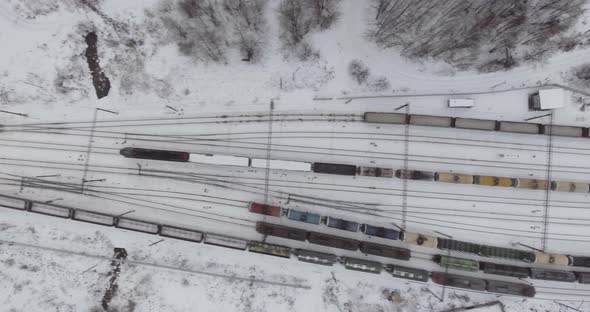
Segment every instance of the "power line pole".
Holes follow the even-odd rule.
[[[407,197],[408,181],[408,177],[402,178],[402,228],[406,229],[407,217]],[[406,174],[408,169],[409,155],[409,121],[406,119],[406,122],[404,126],[404,149],[403,170],[403,174]],[[411,104],[407,103],[395,109],[397,111],[405,107],[405,114],[407,119],[409,115],[409,111],[410,105]]]
[[[553,142],[553,113],[549,114],[550,120],[549,127],[545,126],[545,130],[549,129],[548,130],[547,137],[548,137],[547,142],[546,170],[546,181],[547,181],[545,197],[545,205],[543,223],[542,250],[545,251],[547,246],[547,236],[549,223],[550,211],[551,178],[552,154]]]
[[[270,165],[272,146],[272,138],[274,110],[274,102],[275,101],[271,100],[269,109],[268,130],[266,157],[266,162],[265,183],[264,198],[264,202],[267,206],[269,203],[269,187],[270,169]]]

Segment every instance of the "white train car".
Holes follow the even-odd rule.
[[[125,218],[117,217],[116,227],[118,228],[136,231],[146,233],[153,234],[157,234],[159,231],[159,225],[155,224],[144,221],[133,219]]]
[[[1,197],[0,195],[0,207],[12,208],[13,209],[25,210],[28,208],[29,202],[25,200],[13,197],[7,196],[2,195]]]
[[[54,216],[64,218],[70,218],[72,213],[72,209],[65,207],[53,205],[42,203],[33,203],[30,209],[31,212],[37,213]]]
[[[272,160],[268,160],[268,169],[281,170],[296,171],[311,172],[312,168],[312,164],[307,162],[290,161],[280,160],[274,160],[270,159]],[[251,167],[256,168],[267,168],[267,159],[251,158]]]
[[[188,241],[199,242],[203,241],[204,234],[198,231],[181,228],[164,225],[161,225],[160,236],[174,238]]]
[[[506,132],[522,133],[529,134],[537,134],[541,133],[541,129],[542,125],[532,123],[518,122],[513,122],[502,121],[500,124],[499,131]]]
[[[206,233],[205,238],[205,244],[215,245],[225,247],[237,249],[244,250],[248,247],[248,241],[243,239],[234,237],[210,233]]]
[[[247,157],[245,157],[226,155],[204,154],[191,153],[189,156],[189,162],[207,164],[215,165],[232,166],[248,167],[250,164],[250,159]]]
[[[368,123],[374,123],[397,124],[407,124],[407,114],[397,113],[372,112],[366,112],[364,115],[364,121]]]
[[[462,118],[458,117],[455,121],[455,128],[466,129],[481,130],[494,131],[496,128],[496,121],[492,120],[475,119],[469,118]]]
[[[452,118],[450,117],[439,116],[421,115],[410,115],[410,124],[415,125],[423,126],[442,127],[452,127]]]
[[[84,210],[75,210],[73,214],[73,219],[79,221],[97,224],[101,225],[112,226],[115,224],[115,216],[100,213],[92,212]]]

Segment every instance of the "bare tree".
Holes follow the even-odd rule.
[[[262,46],[264,42],[264,36],[266,25],[266,21],[264,17],[264,13],[267,2],[266,0],[224,0],[223,5],[224,11],[228,13],[235,33],[238,39],[238,45],[243,56],[243,61],[254,62],[259,59],[262,52]]]

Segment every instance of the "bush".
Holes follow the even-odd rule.
[[[354,60],[350,62],[349,67],[349,74],[356,80],[359,85],[365,83],[370,75],[370,71],[368,67],[363,63],[359,60]]]

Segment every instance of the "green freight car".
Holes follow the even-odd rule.
[[[476,255],[483,257],[505,259],[521,261],[529,263],[533,263],[536,257],[534,253],[510,248],[497,247],[466,242],[443,238],[439,238],[437,248],[443,250],[447,250]]]
[[[462,258],[446,256],[442,255],[438,255],[433,258],[434,262],[438,263],[441,267],[446,268],[465,271],[474,272],[479,271],[479,262],[474,260]]]

